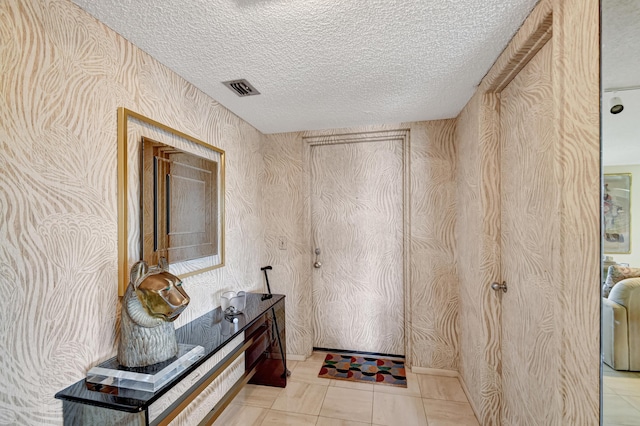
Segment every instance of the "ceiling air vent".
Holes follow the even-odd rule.
[[[223,82],[222,83],[234,92],[239,96],[242,97],[255,95],[259,95],[261,93],[255,89],[247,80],[243,79],[238,79],[240,80],[235,80]]]

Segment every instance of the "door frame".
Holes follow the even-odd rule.
[[[599,0],[540,0],[478,87],[479,107],[478,142],[480,146],[480,198],[484,243],[482,248],[482,269],[476,285],[482,286],[483,328],[486,336],[482,361],[484,368],[497,374],[485,376],[482,387],[483,396],[468,398],[482,424],[500,424],[502,389],[495,379],[501,375],[500,345],[495,341],[501,315],[500,305],[488,284],[500,278],[500,252],[493,249],[500,246],[500,214],[491,207],[500,202],[500,179],[495,172],[499,166],[499,107],[500,93],[546,42],[553,43],[552,88],[554,120],[552,124],[558,142],[557,169],[561,200],[557,290],[558,316],[556,326],[563,337],[559,356],[563,363],[558,393],[563,396],[557,419],[563,424],[593,424],[599,412],[600,350],[599,340],[600,302],[600,194],[599,117],[600,111],[599,60]]]
[[[384,141],[393,141],[402,144],[402,195],[403,239],[402,259],[403,281],[405,365],[410,368],[412,364],[411,321],[410,297],[411,293],[410,266],[410,239],[411,235],[410,208],[410,129],[394,129],[388,130],[342,133],[338,131],[334,134],[330,132],[322,135],[303,136],[303,174],[305,181],[306,215],[308,226],[307,234],[308,250],[308,266],[311,270],[313,264],[312,230],[311,189],[311,148],[317,146],[338,144],[361,143]]]

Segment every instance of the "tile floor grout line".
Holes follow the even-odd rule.
[[[326,386],[326,388],[324,394],[322,403],[320,404],[320,408],[318,416],[318,420],[321,413],[322,413],[322,409],[324,406],[329,388],[329,386]],[[317,424],[317,421],[316,422]]]
[[[631,397],[628,395],[618,395],[621,396],[624,401],[633,409],[638,412],[638,416],[640,419],[640,409],[639,407],[635,407],[637,406],[626,398]]]
[[[377,393],[373,392],[372,397],[371,403],[372,405],[371,409],[370,424],[373,425],[373,414],[374,416],[373,408],[375,400],[376,394]]]
[[[422,399],[422,394],[420,398],[420,403],[423,409],[425,421],[427,426],[428,426],[429,423],[427,414],[427,410],[425,406],[424,399],[423,397]]]

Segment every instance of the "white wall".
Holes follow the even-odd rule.
[[[639,139],[640,135],[640,90],[634,90],[622,91],[615,93],[609,92],[604,93],[602,99],[602,160],[604,166],[613,166],[633,164],[640,164],[640,143]],[[625,108],[620,114],[612,114],[609,112],[610,106],[610,99],[615,96],[620,97]]]

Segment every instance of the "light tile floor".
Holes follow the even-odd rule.
[[[636,372],[628,372],[616,371],[603,364],[603,426],[640,425],[640,373]]]
[[[421,426],[479,426],[457,378],[429,375],[417,375],[407,371],[408,387],[402,388],[386,385],[333,380],[316,377],[326,354],[316,351],[309,359],[303,362],[288,362],[288,368],[292,373],[285,389],[262,386],[246,385],[213,425],[220,426],[312,425],[321,426],[402,425]]]

